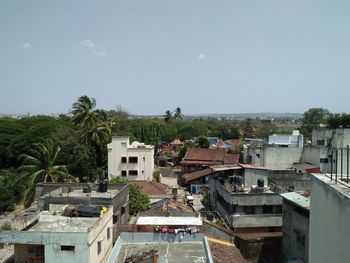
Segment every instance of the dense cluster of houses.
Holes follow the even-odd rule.
[[[150,209],[130,218],[128,214],[128,184],[111,184],[106,187],[100,184],[41,184],[37,186],[37,201],[35,205],[12,220],[12,230],[0,232],[0,243],[14,245],[13,261],[18,262],[177,262],[186,258],[187,262],[348,262],[345,247],[349,238],[348,220],[350,213],[349,161],[350,129],[323,129],[314,129],[311,142],[307,142],[298,130],[289,135],[271,135],[266,142],[252,138],[246,138],[242,141],[234,140],[223,141],[215,137],[209,137],[210,148],[190,148],[180,161],[177,154],[185,144],[178,139],[163,145],[156,153],[153,146],[137,142],[130,143],[128,137],[114,137],[108,147],[108,177],[119,176],[140,187],[141,192],[149,196],[151,201]],[[155,156],[167,156],[166,160],[155,167]]]

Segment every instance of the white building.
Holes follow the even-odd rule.
[[[116,136],[112,138],[112,142],[108,146],[108,174],[110,179],[113,176],[120,176],[124,177],[129,180],[145,180],[149,181],[153,179],[154,161],[154,147],[150,145],[145,145],[144,143],[140,143],[136,141],[131,144],[129,142],[129,137],[125,136]]]
[[[259,166],[265,167],[269,169],[278,170],[291,169],[294,163],[299,163],[302,154],[304,137],[300,134],[298,130],[294,130],[292,135],[277,135],[275,134],[270,136],[267,144],[260,145],[258,144],[251,144],[247,145],[244,154],[244,159],[246,163],[250,163]]]

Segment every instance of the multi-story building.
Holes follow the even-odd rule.
[[[350,239],[350,229],[349,225],[350,213],[350,185],[340,180],[340,178],[335,179],[334,174],[331,178],[330,174],[312,174],[311,179],[310,215],[309,240],[309,263],[326,263],[330,262],[345,263],[349,263],[349,255],[348,250]]]
[[[120,176],[125,178],[129,180],[143,180],[150,181],[153,179],[154,161],[154,147],[150,145],[146,145],[143,143],[136,142],[136,141],[131,144],[129,142],[129,137],[123,136],[114,136],[111,143],[107,145],[108,149],[108,175],[110,179],[113,176]]]
[[[293,260],[298,260],[298,262],[308,262],[309,246],[309,228],[310,206],[310,198],[306,196],[299,193],[293,192],[281,194],[283,198],[283,256],[284,262],[296,262]]]
[[[117,238],[116,233],[120,224],[125,224],[128,219],[128,184],[115,184],[108,186],[104,184],[54,183],[41,183],[36,186],[37,202],[31,207],[12,219],[11,226],[12,231],[5,231],[0,233],[0,243],[14,244],[14,262],[105,262],[114,242]]]
[[[69,262],[104,262],[107,258],[113,245],[113,211],[112,207],[85,205],[72,206],[62,205],[55,205],[50,207],[50,210],[42,211],[36,215],[36,220],[31,224],[26,227],[27,231],[2,231],[0,234],[0,243],[14,244],[14,262],[32,262],[41,263],[48,262],[52,263]],[[24,227],[28,214],[23,214],[24,218],[17,218],[17,225],[21,220]]]
[[[249,169],[247,166],[243,175],[236,175],[218,174],[210,178],[209,184],[210,186],[210,198],[211,206],[221,214],[229,227],[236,233],[245,232],[271,232],[280,231],[282,226],[282,197],[273,192],[266,186],[268,183],[268,171],[265,169]],[[254,178],[256,185],[250,178]]]
[[[258,166],[262,166],[274,170],[279,170],[290,169],[294,163],[299,163],[302,154],[303,148],[303,143],[304,139],[302,135],[297,130],[291,135],[276,135],[276,134],[269,136],[268,143],[264,144],[250,144],[246,146],[244,153],[244,162],[253,164]]]

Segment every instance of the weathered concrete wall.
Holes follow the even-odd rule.
[[[277,214],[252,214],[244,215],[240,214],[238,215],[233,215],[231,216],[232,220],[232,227],[234,228],[255,227],[281,227],[282,225],[282,216]]]
[[[303,150],[301,161],[303,163],[308,163],[316,165],[321,167],[320,168],[321,172],[326,172],[330,171],[329,164],[330,163],[322,163],[321,164],[320,159],[328,158],[328,148],[324,147],[310,145],[306,145]]]
[[[310,205],[310,225],[309,260],[310,263],[326,263],[330,262],[345,263],[349,262],[348,244],[350,243],[350,229],[349,225],[350,213],[350,189],[345,187],[341,187],[329,182],[330,180],[323,175],[319,174],[312,174],[312,181]]]
[[[271,190],[277,193],[281,193],[288,192],[288,191],[290,187],[294,187],[294,191],[298,191],[309,190],[311,186],[310,181],[310,176],[311,175],[307,174],[296,173],[295,170],[287,169],[289,170],[269,170],[269,185]]]
[[[93,228],[89,233],[88,241],[89,243],[89,262],[93,263],[96,262],[103,262],[107,257],[109,252],[112,248],[113,242],[113,212],[110,208],[103,217],[95,224]],[[100,243],[101,249],[100,253],[98,253],[98,243]]]
[[[301,210],[305,212],[304,214],[299,213],[300,209],[296,209],[294,205],[288,201],[284,200],[283,205],[283,257],[285,261],[289,259],[298,258],[303,259],[304,262],[308,263],[309,245],[309,217],[308,210]],[[305,236],[305,242],[303,245],[301,241],[297,239],[297,234],[300,233]]]
[[[293,163],[299,163],[300,161],[301,156],[303,148],[299,147],[277,147],[264,145],[262,156],[263,160],[263,166],[268,168],[277,170],[280,169],[287,169],[291,168]]]
[[[45,259],[50,259],[46,262],[54,263],[69,262],[77,263],[82,262],[89,262],[88,249],[88,244],[87,246],[88,238],[87,233],[56,233],[54,234],[50,232],[35,232],[25,231],[21,232],[11,231],[4,231],[0,233],[0,243],[22,244],[45,245]],[[62,245],[68,245],[75,246],[75,251],[62,251],[61,248]],[[15,253],[23,256],[22,250]],[[19,246],[20,250],[23,247]]]
[[[245,168],[244,171],[244,184],[246,188],[249,188],[254,185],[257,185],[257,180],[259,179],[263,179],[266,187],[268,184],[268,170],[257,169],[253,169]]]
[[[217,224],[210,222],[206,220],[203,220],[204,225],[200,227],[202,233],[207,236],[222,240],[231,241],[229,242],[233,241],[233,237],[234,233],[232,231],[225,228],[217,225]]]

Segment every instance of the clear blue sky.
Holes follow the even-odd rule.
[[[350,1],[346,0],[188,0],[141,0],[109,1],[69,0],[51,1],[1,0],[0,5],[0,113],[66,113],[79,96],[86,95],[97,98],[97,107],[108,109],[121,105],[133,114],[162,114],[168,109],[172,110],[179,105],[185,113],[285,112],[303,112],[311,107],[324,107],[333,112],[349,112],[350,84]]]

